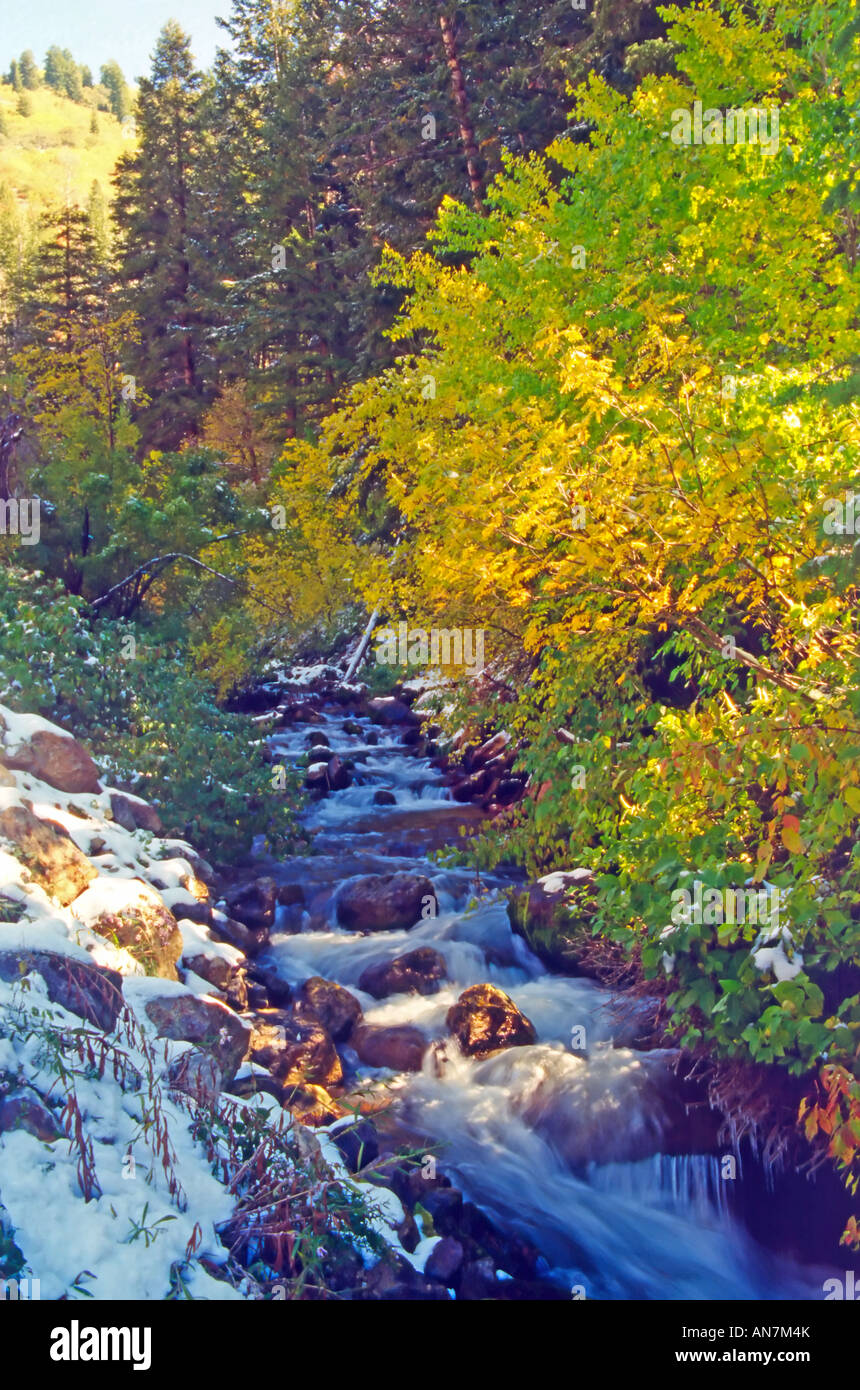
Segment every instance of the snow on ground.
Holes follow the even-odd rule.
[[[131,953],[94,929],[100,915],[142,901],[176,910],[185,956],[218,958],[234,966],[244,961],[238,949],[213,939],[208,929],[189,920],[181,909],[200,899],[199,859],[190,844],[124,828],[112,819],[110,787],[96,793],[66,793],[27,773],[6,771],[2,759],[38,732],[65,733],[39,716],[17,715],[0,704],[0,781],[0,813],[22,807],[63,828],[99,874],[65,907],[35,881],[16,844],[0,837],[0,953],[44,951],[119,972],[126,1008],[109,1035],[50,999],[44,978],[33,970],[0,982],[0,1108],[0,1194],[0,1260],[11,1239],[24,1261],[16,1277],[38,1282],[40,1298],[161,1299],[178,1288],[197,1298],[230,1300],[252,1294],[251,1289],[214,1278],[199,1260],[217,1269],[228,1259],[217,1228],[230,1217],[235,1198],[214,1173],[204,1147],[191,1134],[193,1103],[169,1089],[167,1072],[193,1045],[158,1039],[144,1008],[153,998],[213,997],[211,985],[187,969],[184,983],[149,976]],[[406,1257],[393,1228],[392,1193],[373,1188],[376,1229]],[[230,1097],[231,1104],[280,1118],[284,1114],[274,1097],[261,1092],[246,1100]],[[352,1180],[331,1140],[326,1140],[325,1158],[345,1184],[360,1190],[368,1185]],[[8,1105],[17,1099],[38,1116],[24,1126],[8,1124]]]

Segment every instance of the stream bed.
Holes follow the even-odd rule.
[[[301,884],[304,907],[280,908],[264,963],[295,987],[313,975],[338,982],[359,998],[367,1024],[417,1027],[430,1044],[420,1071],[403,1072],[367,1067],[347,1045],[341,1049],[350,1083],[385,1089],[393,1103],[386,1117],[405,1141],[430,1151],[451,1181],[498,1225],[538,1246],[543,1274],[568,1296],[607,1299],[821,1299],[823,1281],[834,1272],[813,1241],[798,1251],[766,1249],[755,1240],[731,1186],[753,1183],[759,1228],[766,1222],[762,1207],[771,1202],[776,1226],[785,1196],[736,1154],[734,1179],[725,1179],[724,1149],[696,1143],[696,1124],[686,1122],[670,1051],[637,1048],[642,1002],[615,998],[592,980],[551,975],[511,928],[502,891],[513,875],[448,867],[427,855],[459,842],[460,832],[483,818],[474,806],[456,804],[436,767],[401,741],[402,730],[377,724],[330,704],[270,736],[274,762],[302,766],[310,745],[322,735],[334,755],[352,763],[352,784],[311,804],[302,817],[313,844],[312,856],[264,866],[282,884]],[[345,883],[366,874],[424,874],[435,887],[436,911],[407,930],[354,932],[338,925],[336,895]],[[536,1044],[509,1048],[481,1060],[462,1056],[446,1027],[446,1013],[465,988],[485,981],[505,991],[536,1028]],[[377,1000],[358,986],[364,970],[421,946],[443,955],[449,978],[432,994],[401,993]]]

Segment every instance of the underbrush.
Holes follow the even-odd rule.
[[[191,669],[183,641],[168,642],[158,628],[119,622],[89,622],[83,603],[40,575],[8,568],[0,572],[0,624],[4,633],[0,661],[0,700],[21,713],[38,712],[84,740],[112,784],[121,785],[156,804],[168,833],[196,842],[207,854],[228,860],[248,853],[255,837],[263,835],[273,853],[298,847],[294,813],[298,798],[298,780],[288,775],[286,788],[275,784],[262,739],[254,742],[247,720],[219,709],[213,685]]]

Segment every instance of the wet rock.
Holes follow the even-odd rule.
[[[308,1083],[303,1085],[289,1084],[282,1088],[284,1107],[302,1124],[313,1127],[331,1124],[335,1120],[344,1116],[345,1110],[322,1086]]]
[[[353,736],[362,736],[362,726],[355,720],[349,719],[344,722],[341,727],[343,732]]]
[[[118,972],[54,952],[47,951],[3,950],[0,954],[0,977],[8,983],[17,980],[24,974],[34,970],[44,980],[50,1000],[106,1032],[112,1032],[124,1004],[122,989],[122,977]]]
[[[499,806],[506,807],[515,803],[525,795],[525,784],[521,779],[511,778],[502,778],[494,792],[496,802]]]
[[[423,909],[433,916],[438,908],[434,887],[429,879],[421,875],[406,873],[394,873],[383,875],[368,875],[344,884],[337,896],[337,919],[342,926],[359,931],[404,930],[416,924],[421,918]]]
[[[103,876],[76,899],[73,909],[76,918],[98,934],[126,949],[152,974],[165,979],[177,980],[176,964],[183,950],[182,936],[175,917],[152,887],[138,879],[119,879]]]
[[[249,883],[242,884],[228,891],[225,899],[230,916],[238,919],[251,931],[268,931],[274,923],[277,898],[277,885],[271,877],[259,877]]]
[[[237,1077],[224,1088],[228,1093],[246,1099],[261,1093],[269,1094],[279,1101],[283,1102],[284,1089],[280,1082],[269,1074],[258,1071]]]
[[[12,753],[4,753],[4,761],[9,768],[26,772],[59,790],[69,793],[99,793],[101,789],[98,769],[86,749],[72,737],[43,730],[34,733]]]
[[[446,1014],[446,1023],[449,1030],[457,1039],[461,1049],[467,1056],[484,1056],[499,1049],[532,1044],[536,1041],[536,1031],[533,1024],[517,1007],[507,994],[491,984],[478,984],[466,989]]]
[[[311,746],[309,751],[305,756],[305,764],[310,768],[313,764],[323,763],[327,764],[332,755],[331,750],[327,741],[323,742],[314,742]]]
[[[157,1036],[178,1041],[188,1041],[215,1058],[225,1082],[232,1081],[248,1049],[251,1034],[248,1025],[222,1003],[210,997],[172,992],[168,995],[160,996],[147,1000],[144,1006],[145,1013],[155,1028]]]
[[[462,1266],[465,1252],[461,1243],[452,1236],[445,1236],[431,1250],[424,1267],[425,1277],[452,1288]]]
[[[334,791],[344,790],[350,786],[352,779],[349,771],[339,757],[336,755],[329,760],[327,767],[327,777],[330,788]]]
[[[148,831],[159,836],[164,835],[164,827],[155,808],[140,799],[117,793],[111,793],[110,799],[112,816],[115,822],[131,832],[140,829]]]
[[[200,925],[209,926],[213,919],[213,908],[211,902],[198,899],[190,901],[187,895],[178,893],[172,895],[169,890],[164,896],[166,903],[178,918],[186,919]]]
[[[422,995],[430,995],[438,992],[441,981],[448,979],[446,962],[441,953],[430,947],[422,947],[390,960],[373,964],[364,970],[358,982],[358,988],[378,999],[400,993],[416,993]]]
[[[284,884],[280,884],[277,889],[277,902],[281,905],[288,906],[303,905],[305,901],[305,895],[304,890],[301,884],[293,883],[288,883]]]
[[[49,820],[43,820],[22,806],[13,806],[0,812],[0,837],[12,842],[14,855],[30,873],[34,881],[63,906],[68,906],[84,892],[91,881],[97,877],[97,871],[76,845],[63,827]]]
[[[487,773],[483,770],[469,776],[452,786],[451,796],[457,803],[479,800],[489,787],[490,779]]]
[[[330,748],[330,740],[326,734],[315,730],[306,737],[306,745],[310,750],[325,749]]]
[[[396,805],[396,796],[391,792],[385,789],[381,788],[374,793],[373,800],[373,804],[379,806],[391,806]]]
[[[384,1026],[363,1024],[356,1028],[349,1042],[362,1062],[374,1068],[390,1068],[395,1071],[419,1071],[428,1045],[426,1038],[417,1028],[408,1025]]]
[[[215,1102],[222,1088],[223,1078],[221,1070],[215,1057],[209,1053],[200,1051],[192,1051],[184,1054],[169,1065],[167,1076],[170,1089],[189,1096],[200,1104],[211,1105]]]
[[[368,712],[374,724],[390,725],[419,722],[417,717],[406,702],[391,696],[385,697],[375,697],[368,701]]]
[[[57,1119],[35,1091],[28,1087],[21,1087],[8,1093],[0,1099],[0,1133],[7,1133],[18,1130],[23,1130],[45,1143],[50,1144],[66,1136]]]
[[[334,1041],[343,1041],[347,1039],[355,1026],[361,1019],[362,1011],[359,1001],[347,990],[337,983],[320,977],[311,977],[303,983],[296,999],[296,1016],[318,1021],[329,1033]]]
[[[349,1171],[354,1174],[370,1163],[374,1162],[379,1155],[379,1145],[376,1131],[372,1124],[364,1121],[339,1130],[332,1138],[334,1143],[339,1150]]]
[[[249,973],[252,980],[262,985],[272,1003],[277,1006],[286,1007],[292,1002],[293,992],[288,982],[281,978],[275,969],[254,964]]]
[[[473,1203],[464,1201],[459,1223],[461,1240],[467,1238],[493,1259],[495,1266],[518,1278],[534,1279],[540,1252],[525,1239],[505,1232],[498,1228],[482,1210]]]
[[[233,1002],[247,999],[247,991],[244,981],[244,973],[241,966],[217,955],[185,952],[182,957],[182,963],[185,968],[190,970],[227,996],[233,1006],[241,1008],[245,1005]]]
[[[473,1301],[499,1298],[499,1284],[496,1279],[493,1261],[488,1257],[468,1262],[461,1272],[458,1289],[458,1300]]]
[[[329,790],[328,769],[328,763],[320,761],[309,766],[304,781],[305,789],[324,793]]]
[[[463,1210],[463,1197],[461,1192],[452,1186],[431,1186],[426,1193],[421,1193],[415,1198],[431,1218],[435,1232],[440,1235],[450,1235],[459,1232]]]
[[[236,947],[247,955],[255,955],[267,942],[269,933],[266,929],[252,932],[241,922],[215,909],[209,924],[211,934],[215,939],[223,941]]]
[[[401,1256],[395,1256],[378,1262],[365,1272],[361,1297],[365,1299],[392,1301],[408,1301],[443,1298],[448,1298],[447,1290],[426,1280]]]
[[[500,731],[487,740],[477,748],[468,752],[464,760],[467,770],[471,771],[485,766],[489,761],[502,754],[510,741],[510,735],[504,731]]]
[[[237,1012],[244,1012],[248,1007],[248,994],[247,977],[244,970],[237,968],[225,988],[226,1001],[231,1008]]]
[[[270,1070],[281,1083],[313,1083],[327,1088],[340,1083],[343,1076],[342,1065],[332,1038],[321,1024],[287,1017],[280,1025],[263,1024],[255,1029],[251,1041],[251,1056],[254,1061]]]
[[[411,1212],[407,1212],[403,1220],[397,1227],[397,1234],[401,1244],[407,1252],[413,1253],[420,1242],[421,1236],[417,1223]]]

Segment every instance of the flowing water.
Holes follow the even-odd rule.
[[[444,1173],[501,1226],[526,1237],[542,1251],[549,1276],[577,1296],[616,1299],[819,1298],[829,1270],[780,1258],[756,1245],[733,1210],[717,1152],[683,1152],[695,1146],[679,1100],[671,1053],[636,1049],[639,1005],[625,1005],[588,979],[551,976],[511,929],[500,891],[505,875],[482,876],[428,859],[428,852],[456,842],[460,827],[481,818],[473,807],[454,804],[436,769],[401,744],[399,732],[358,720],[361,732],[344,733],[347,711],[330,708],[320,722],[295,724],[270,739],[275,762],[299,765],[309,747],[309,734],[324,733],[334,754],[355,760],[354,785],[314,804],[304,817],[315,843],[312,857],[276,866],[280,881],[301,883],[306,907],[281,909],[267,960],[293,985],[315,974],[337,981],[359,997],[368,1023],[417,1026],[434,1044],[420,1073],[397,1075],[368,1068],[346,1049],[356,1077],[389,1086],[402,1131],[433,1147]],[[398,871],[422,872],[433,881],[440,911],[409,930],[355,934],[336,925],[336,888],[354,876]],[[478,1060],[462,1058],[445,1030],[445,1012],[467,986],[487,980],[505,990],[535,1025],[539,1042]],[[366,966],[429,945],[445,956],[449,979],[434,996],[398,995],[378,1001],[357,987]],[[374,795],[381,787],[394,794],[394,805],[375,806]]]

